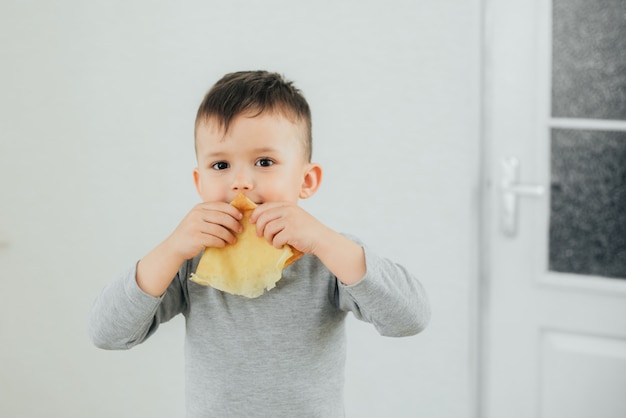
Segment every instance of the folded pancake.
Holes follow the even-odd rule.
[[[275,248],[263,237],[258,237],[256,233],[256,225],[251,224],[249,219],[256,205],[243,194],[239,194],[230,204],[239,209],[243,215],[241,222],[244,231],[236,235],[237,239],[236,243],[220,248],[206,248],[201,258],[195,273],[191,276],[190,280],[201,285],[211,286],[225,292],[250,298],[254,298],[262,295],[264,291],[272,289],[282,276],[282,270],[302,256],[301,252],[287,245],[280,249]]]

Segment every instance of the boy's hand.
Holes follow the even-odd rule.
[[[304,253],[315,253],[326,227],[306,211],[295,204],[286,202],[273,202],[263,204],[256,208],[253,212],[250,218],[250,222],[256,224],[257,236],[264,236],[275,248],[281,248],[286,244],[291,246]]]
[[[241,212],[230,204],[219,202],[205,202],[197,205],[188,213],[166,241],[172,250],[184,260],[191,259],[206,247],[223,247],[236,241],[235,233],[241,232],[242,226],[239,221],[243,218]]]
[[[194,257],[206,247],[223,247],[227,244],[236,242],[234,233],[242,231],[241,221],[242,215],[239,210],[227,203],[219,202],[206,202],[197,205],[190,211],[168,238],[142,258],[137,264],[136,279],[138,286],[145,292],[156,297],[163,295],[183,262]]]
[[[272,202],[261,205],[255,209],[250,218],[250,222],[256,223],[257,234],[264,237],[278,249],[287,244],[304,253],[312,254],[318,257],[327,268],[343,283],[347,285],[355,284],[363,278],[366,272],[365,256],[362,248],[351,240],[327,227],[294,203]]]

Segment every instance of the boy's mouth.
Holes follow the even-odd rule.
[[[249,196],[248,196],[243,193],[238,193],[243,195],[257,206],[258,206],[264,203],[264,201],[254,199]],[[232,201],[234,199],[231,199],[231,203]]]

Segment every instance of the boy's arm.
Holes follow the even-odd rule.
[[[358,317],[374,324],[380,334],[398,336],[417,334],[424,329],[430,318],[430,306],[425,292],[420,282],[402,267],[371,252],[357,241],[342,235],[321,223],[297,205],[277,202],[260,205],[252,214],[250,221],[257,224],[257,232],[278,248],[288,244],[303,252],[315,255],[339,281],[338,304],[342,309],[351,311]]]
[[[338,233],[328,227],[324,227],[319,231],[320,235],[318,243],[313,250],[312,253],[319,258],[329,271],[335,275],[342,284],[347,285],[353,285],[362,280],[366,273],[366,262],[363,248],[357,243],[343,235]]]
[[[135,278],[138,286],[142,291],[154,297],[159,297],[165,293],[176,273],[181,265],[185,260],[178,256],[174,250],[170,247],[170,243],[166,240],[157,246],[139,261],[137,265]]]
[[[187,215],[169,237],[150,252],[134,267],[105,287],[92,306],[89,319],[89,331],[95,345],[103,348],[118,349],[128,348],[143,341],[163,322],[185,309],[184,289],[177,277],[187,277],[191,264],[191,260],[206,247],[220,247],[235,241],[234,233],[240,230],[241,213],[231,205],[221,202],[205,203],[195,206]]]
[[[381,335],[400,337],[417,334],[426,328],[431,316],[430,304],[422,284],[402,266],[379,256],[360,244],[355,240],[328,229],[324,234],[324,239],[314,253],[339,281],[338,304],[341,309],[352,311],[357,318],[372,323]]]
[[[402,266],[373,252],[368,247],[362,246],[366,262],[366,273],[360,281],[352,285],[339,285],[337,296],[337,303],[341,309],[352,312],[359,319],[373,324],[381,335],[398,337],[413,335],[423,331],[429,323],[431,315],[431,307],[425,290],[421,283]]]
[[[93,342],[97,347],[107,349],[127,349],[142,342],[155,332],[160,323],[167,321],[185,309],[186,303],[185,291],[178,280],[173,280],[168,290],[162,297],[156,298],[144,292],[139,288],[135,279],[136,275],[136,267],[132,266],[105,286],[93,303],[89,314],[88,327],[89,334]],[[184,275],[184,270],[189,268],[186,262],[181,270]]]

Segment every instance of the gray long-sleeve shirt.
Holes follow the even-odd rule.
[[[108,285],[97,298],[90,313],[89,328],[91,338],[98,347],[109,349],[127,349],[146,340],[162,324],[181,312],[186,317],[185,365],[187,417],[340,417],[344,415],[343,392],[346,347],[344,321],[347,312],[351,312],[358,318],[373,324],[382,336],[406,336],[415,334],[423,330],[430,318],[430,307],[422,285],[402,267],[373,253],[365,247],[367,273],[361,281],[351,286],[342,285],[315,256],[307,255],[283,271],[283,276],[274,289],[255,299],[232,295],[187,280],[196,269],[200,255],[184,263],[164,295],[158,299],[145,293],[136,284],[134,266]]]

